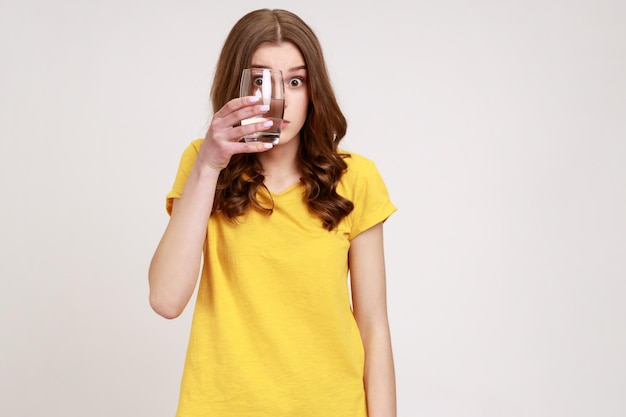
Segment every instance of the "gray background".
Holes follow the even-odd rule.
[[[389,306],[397,371],[399,415],[436,417],[577,416],[626,416],[626,284],[626,4],[622,1],[385,1],[375,4],[359,1],[303,1],[235,2],[139,0],[84,1],[2,0],[0,14],[0,184],[4,198],[0,210],[0,416],[173,416],[192,310],[172,322],[159,317],[148,308],[147,266],[168,219],[163,205],[184,146],[203,134],[209,115],[208,94],[217,54],[230,27],[246,12],[264,6],[291,9],[310,23],[322,41],[336,90],[350,123],[344,147],[375,159],[399,210],[386,224]]]

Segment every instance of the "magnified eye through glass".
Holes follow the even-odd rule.
[[[267,130],[260,131],[247,135],[243,139],[247,142],[265,142],[277,144],[279,140],[284,112],[284,87],[282,73],[280,70],[276,70],[265,68],[249,68],[243,70],[240,83],[240,97],[255,96],[260,98],[260,102],[270,107],[268,112],[252,118],[242,120],[241,125],[248,125],[254,123],[261,123],[269,120],[273,120],[273,125]]]

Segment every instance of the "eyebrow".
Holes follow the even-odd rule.
[[[299,66],[293,67],[288,69],[289,72],[294,72],[300,70],[307,70],[307,66],[305,65],[301,65]],[[262,65],[251,65],[252,68],[269,68],[268,66]]]

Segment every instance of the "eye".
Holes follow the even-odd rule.
[[[252,81],[255,86],[261,86],[263,83],[263,78],[261,77],[254,77]]]
[[[289,87],[296,88],[301,86],[304,84],[304,80],[303,79],[299,77],[297,77],[290,79],[288,82]]]

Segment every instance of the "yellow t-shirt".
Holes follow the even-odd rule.
[[[354,202],[355,207],[352,213],[341,221],[337,230],[329,232],[308,209],[302,198],[304,185],[296,184],[279,193],[273,194],[274,212],[269,216],[250,210],[236,225],[216,215],[210,216],[203,264],[182,380],[177,417],[367,417],[363,380],[364,354],[361,338],[351,309],[348,284],[348,251],[351,239],[376,224],[387,219],[396,209],[390,200],[384,183],[373,162],[354,153],[347,160],[348,168],[338,187],[338,193]],[[202,143],[201,139],[192,142],[184,151],[172,191],[167,196],[167,209],[171,208],[171,199],[180,197],[186,180]]]

